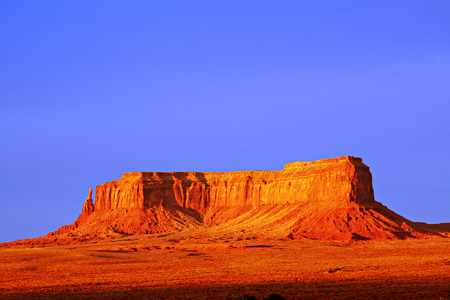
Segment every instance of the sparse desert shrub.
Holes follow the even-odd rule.
[[[278,294],[272,294],[270,295],[266,298],[262,299],[265,300],[287,300],[287,299]]]
[[[287,300],[287,299],[278,294],[270,294],[268,297],[263,299],[264,300]],[[255,296],[246,294],[247,295],[241,296],[243,297],[239,297],[235,300],[258,300]]]
[[[235,300],[258,300],[255,296],[246,294],[247,295],[241,296],[243,297],[239,297]]]

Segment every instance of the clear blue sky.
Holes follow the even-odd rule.
[[[200,171],[279,170],[287,163],[350,155],[362,157],[373,173],[376,200],[413,221],[450,222],[450,1],[111,1],[7,1],[0,1],[0,242],[40,236],[76,220],[90,187],[120,178],[124,171]]]

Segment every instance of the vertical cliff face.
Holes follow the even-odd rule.
[[[136,172],[132,173],[124,173],[121,179],[103,184],[96,187],[96,196],[95,211],[104,211],[114,209],[147,209],[158,205],[173,206],[178,206],[203,211],[207,208],[209,201],[209,187],[206,182],[202,173],[182,172],[169,172],[165,173],[157,172]]]
[[[374,200],[371,175],[368,167],[362,163],[361,159],[347,156],[335,159],[329,159],[313,162],[299,162],[286,165],[283,171],[243,171],[226,173],[174,172],[163,173],[159,172],[144,172],[124,173],[121,179],[97,186],[95,210],[100,211],[123,208],[130,209],[145,209],[159,204],[193,209],[201,213],[205,213],[207,209],[218,207],[248,206],[255,207],[268,204],[299,204],[317,202],[326,202],[332,205],[337,205],[350,202],[370,202]]]
[[[374,200],[371,171],[359,158],[345,156],[338,158],[326,159],[313,162],[296,162],[288,164],[280,171],[242,171],[225,173],[205,172],[142,172],[124,173],[122,178],[96,187],[96,199],[94,204],[91,190],[83,208],[82,213],[74,224],[62,227],[51,235],[75,232],[86,234],[110,231],[129,234],[144,233],[155,233],[209,226],[216,226],[216,231],[250,231],[254,234],[281,237],[304,238],[334,238],[338,239],[363,238],[401,238],[417,235],[413,223],[396,214]]]

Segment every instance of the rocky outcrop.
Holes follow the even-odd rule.
[[[209,226],[233,230],[237,228],[252,229],[253,234],[264,232],[264,235],[297,238],[347,238],[360,239],[381,237],[388,238],[415,236],[422,234],[415,231],[413,223],[401,217],[375,201],[370,170],[358,157],[346,156],[312,162],[296,162],[288,164],[280,171],[242,171],[225,173],[205,172],[142,172],[124,173],[122,178],[97,186],[93,203],[91,189],[80,216],[74,224],[62,227],[50,236],[76,231],[85,234],[103,231],[110,231],[129,234],[142,233],[153,233]]]
[[[334,205],[350,202],[366,203],[374,201],[371,175],[368,167],[363,164],[360,158],[347,156],[334,159],[327,159],[314,162],[287,164],[283,171],[243,171],[226,173],[174,172],[165,173],[159,172],[142,172],[124,173],[121,179],[103,184],[96,187],[96,197],[95,210],[100,211],[123,208],[130,209],[145,209],[157,205],[176,206],[193,209],[203,213],[207,210],[216,207],[250,206],[255,207],[268,204],[283,204],[287,203],[298,204],[315,202],[320,203],[327,202]]]
[[[82,214],[79,216],[83,219],[87,217],[91,214],[92,214],[94,210],[94,206],[92,196],[92,188],[90,188],[88,197],[85,202],[84,206],[82,208]]]

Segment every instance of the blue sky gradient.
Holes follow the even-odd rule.
[[[37,1],[15,1],[0,2],[0,202],[0,242],[41,236],[75,220],[91,187],[119,178],[124,171],[200,171],[281,170],[286,163],[350,155],[361,157],[372,170],[376,200],[409,219],[431,223],[450,222],[450,117],[450,2],[445,1]]]

